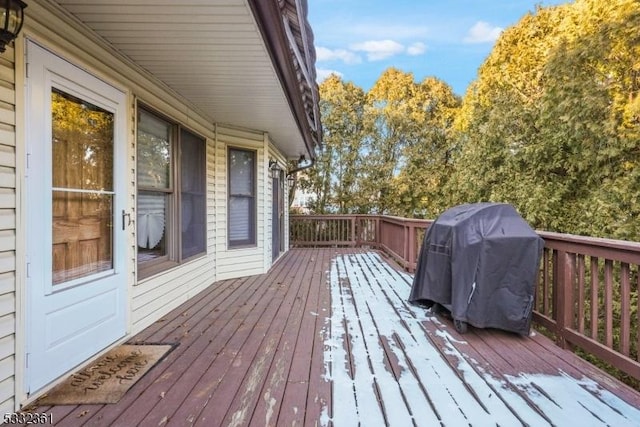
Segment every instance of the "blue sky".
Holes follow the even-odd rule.
[[[490,52],[496,39],[502,30],[514,24],[529,11],[534,11],[536,4],[546,6],[568,2],[559,0],[342,0],[308,0],[309,9],[308,17],[314,32],[317,60],[316,65],[319,82],[333,72],[367,90],[371,87],[384,70],[392,66],[413,74],[417,82],[428,76],[435,76],[447,82],[457,94],[463,95],[469,83],[476,78],[478,68]]]

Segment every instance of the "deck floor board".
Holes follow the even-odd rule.
[[[458,334],[448,318],[407,303],[412,278],[374,252],[354,248],[294,249],[283,255],[268,274],[217,282],[132,338],[130,343],[174,343],[172,352],[133,386],[117,404],[37,407],[31,409],[53,413],[56,426],[186,426],[245,426],[440,425],[561,425],[567,422],[589,424],[640,425],[640,394],[550,341],[539,332],[523,337],[496,330],[470,328],[465,335]]]

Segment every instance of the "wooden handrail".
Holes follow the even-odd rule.
[[[558,346],[572,349],[579,348],[640,381],[640,243],[540,231],[538,233],[545,241],[533,317],[534,322],[554,335]],[[335,246],[370,247],[384,251],[410,272],[415,272],[420,248],[424,234],[433,221],[381,215],[290,215],[291,246]]]

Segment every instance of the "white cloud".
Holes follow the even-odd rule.
[[[344,75],[340,72],[335,70],[318,68],[316,70],[316,82],[319,83],[323,82],[326,79],[331,75],[334,74],[342,78]]]
[[[419,38],[424,38],[428,36],[430,31],[425,25],[410,25],[406,23],[393,24],[383,21],[375,22],[361,23],[349,26],[344,26],[342,31],[362,39],[382,38],[385,39],[407,40]]]
[[[386,59],[397,55],[404,54],[415,56],[426,53],[427,48],[426,44],[422,42],[415,42],[407,46],[393,40],[386,39],[384,40],[372,40],[351,44],[348,49],[331,49],[320,46],[316,47],[316,58],[318,63],[333,61],[341,61],[348,65],[358,64],[362,62],[362,58],[359,53],[365,54],[367,61],[377,61]]]
[[[330,49],[323,47],[316,47],[316,58],[318,62],[325,61],[333,61],[338,60],[342,61],[346,64],[356,64],[362,62],[361,57],[353,52],[345,49]]]
[[[405,52],[405,47],[401,44],[392,40],[372,40],[354,44],[349,47],[355,51],[361,51],[366,53],[368,61],[373,61],[382,60],[401,53]]]
[[[488,23],[483,21],[477,21],[469,30],[466,37],[464,38],[464,42],[469,43],[487,43],[494,42],[498,38],[500,34],[504,29],[500,27],[492,26]]]
[[[427,47],[424,43],[420,42],[416,42],[407,47],[407,53],[412,56],[416,56],[421,55],[425,53],[427,49]]]

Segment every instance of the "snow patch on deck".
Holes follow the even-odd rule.
[[[326,426],[332,421],[336,425],[416,425],[421,426],[444,425],[562,425],[569,423],[577,425],[639,425],[640,412],[587,378],[576,379],[560,371],[555,375],[527,375],[494,377],[458,349],[467,343],[456,339],[447,331],[447,327],[427,310],[407,304],[413,276],[394,270],[375,253],[336,255],[328,273],[331,296],[331,316],[324,331],[324,347],[325,379],[332,382],[332,407],[324,410],[320,422]],[[433,322],[440,329],[431,339],[423,322]],[[444,354],[431,342],[432,338],[445,342]]]

